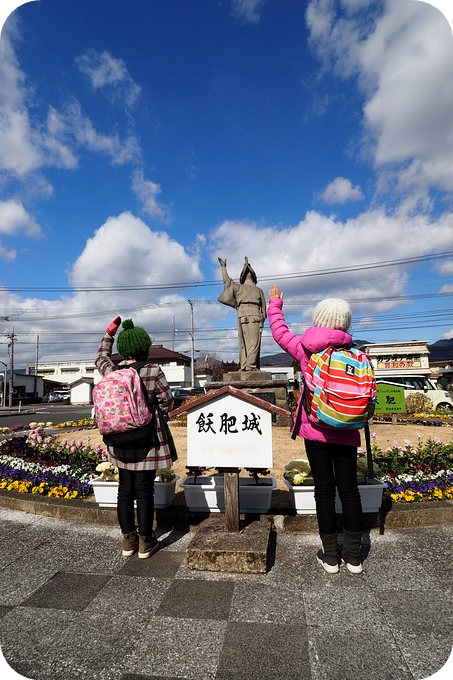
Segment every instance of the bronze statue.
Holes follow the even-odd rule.
[[[218,299],[221,303],[236,308],[238,317],[238,333],[239,359],[241,370],[245,371],[260,370],[260,349],[262,330],[266,315],[266,300],[263,292],[257,285],[257,277],[247,258],[243,267],[238,284],[233,281],[227,273],[226,261],[218,258],[221,267],[224,290]]]

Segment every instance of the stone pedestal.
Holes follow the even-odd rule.
[[[205,387],[209,391],[218,389],[228,384],[245,392],[253,394],[260,398],[284,409],[288,410],[288,392],[289,380],[272,380],[269,372],[256,370],[258,371],[240,371],[225,373],[223,377],[223,382],[216,382],[206,383]],[[273,414],[273,423],[279,426],[290,426],[290,418],[277,414]]]
[[[208,518],[196,533],[188,547],[186,553],[187,566],[191,569],[235,573],[266,573],[268,566],[268,553],[270,549],[271,526],[269,522],[263,522],[257,521],[242,527],[240,533],[226,533],[224,518],[221,516]]]

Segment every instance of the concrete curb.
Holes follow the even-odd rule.
[[[11,491],[0,490],[0,506],[33,514],[84,523],[108,526],[118,526],[116,508],[99,508],[95,502],[75,499],[71,500],[43,497]],[[384,504],[378,513],[364,514],[364,527],[369,530],[378,529],[381,533],[386,529],[398,529],[453,524],[453,501],[437,501],[412,504]],[[318,531],[316,515],[296,515],[292,509],[271,508],[268,514],[260,516],[261,521],[271,522],[276,533],[299,534],[297,533],[314,533]],[[185,505],[172,505],[165,510],[156,511],[156,526],[184,530],[195,530],[209,517],[209,513],[191,513]],[[340,529],[342,515],[338,515]]]

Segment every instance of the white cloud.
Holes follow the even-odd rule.
[[[0,234],[10,237],[22,233],[29,237],[38,237],[42,236],[41,228],[27,212],[21,203],[12,199],[0,201]],[[13,261],[16,257],[16,250],[12,249],[6,249],[0,242],[0,260],[7,261]]]
[[[238,17],[245,20],[250,23],[258,23],[260,18],[260,10],[265,1],[266,0],[231,0],[233,8],[234,14]]]
[[[87,242],[84,250],[75,263],[70,273],[70,282],[75,287],[88,287],[130,286],[136,284],[143,286],[169,283],[198,281],[203,278],[197,261],[189,256],[181,245],[169,237],[167,233],[153,231],[141,220],[127,211],[116,217],[110,217]],[[141,296],[145,300],[154,294],[146,290]],[[123,292],[121,297],[131,299],[131,293]],[[132,296],[139,295],[133,292]]]
[[[350,180],[342,177],[337,177],[325,188],[321,195],[321,199],[327,203],[332,204],[343,204],[350,201],[358,201],[363,199],[364,197],[359,185],[353,186]]]
[[[83,113],[80,103],[75,99],[60,110],[50,105],[44,122],[30,117],[32,92],[27,89],[25,74],[20,71],[11,43],[9,32],[5,30],[0,41],[0,171],[23,179],[36,171],[51,167],[73,169],[78,166],[77,152],[81,148],[108,156],[113,164],[120,165],[136,161],[142,156],[138,139],[132,135],[121,138],[117,133],[109,135],[98,131],[92,121]],[[132,98],[132,86],[127,97]]]
[[[347,2],[347,15],[340,11],[344,4],[334,0],[311,0],[307,12],[307,22],[311,34],[310,41],[325,68],[330,69],[338,76],[345,79],[355,77],[365,100],[363,109],[364,145],[372,154],[376,169],[394,174],[393,180],[401,191],[411,189],[426,192],[432,187],[453,191],[453,170],[450,162],[453,151],[453,42],[450,28],[441,15],[429,5],[408,0],[388,0],[383,3],[368,2],[368,8],[359,2]]]
[[[121,139],[117,134],[113,135],[106,135],[98,132],[90,119],[84,115],[79,101],[74,101],[67,106],[63,112],[59,114],[62,134],[62,137],[75,138],[78,146],[83,147],[95,153],[101,153],[109,156],[113,164],[120,165],[131,162],[138,159],[141,152],[137,138],[131,136]]]
[[[448,276],[452,277],[453,275],[453,259],[448,259],[450,260],[443,260],[438,262],[435,267],[436,271],[442,276]]]
[[[169,222],[169,217],[167,208],[163,206],[157,201],[157,196],[162,192],[160,185],[145,179],[142,171],[137,171],[133,173],[132,184],[132,189],[142,204],[143,211],[151,217],[156,218],[164,222]]]
[[[215,274],[219,276],[217,257],[227,258],[228,272],[237,281],[246,255],[257,273],[258,281],[272,275],[299,307],[308,305],[308,301],[332,294],[348,298],[377,300],[359,305],[367,315],[396,307],[400,302],[378,299],[406,294],[413,269],[407,265],[363,270],[360,265],[395,261],[453,249],[453,234],[448,213],[433,221],[426,215],[411,216],[402,209],[389,216],[381,208],[361,213],[355,218],[343,221],[312,211],[308,212],[303,220],[292,227],[262,227],[256,224],[238,221],[225,221],[209,234],[209,251]],[[266,294],[271,282],[265,281],[261,286]],[[316,275],[327,270],[336,270],[328,274]],[[336,271],[340,268],[347,268],[346,272]],[[299,272],[310,276],[296,276]]]
[[[134,106],[142,88],[133,81],[123,60],[115,58],[107,50],[100,53],[93,49],[88,49],[85,53],[77,57],[75,61],[80,71],[88,76],[92,87],[95,91],[99,89],[108,88],[112,94],[113,100],[118,98],[130,108]]]
[[[13,199],[0,201],[0,233],[11,236],[20,232],[24,232],[28,236],[38,237],[42,235],[41,228],[27,212],[21,203]]]
[[[42,155],[36,143],[36,139],[32,130],[26,105],[28,93],[24,84],[25,76],[20,70],[6,30],[4,28],[0,42],[0,170],[21,177],[41,166],[42,162]]]

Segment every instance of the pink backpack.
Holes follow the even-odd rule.
[[[125,448],[146,446],[150,441],[155,425],[153,414],[148,406],[146,389],[137,370],[131,366],[114,370],[106,374],[93,389],[94,414],[98,429],[103,436],[103,440],[106,445]]]

